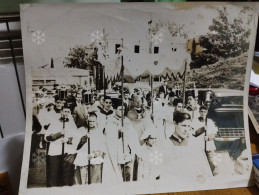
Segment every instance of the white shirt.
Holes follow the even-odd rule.
[[[71,115],[69,117],[69,121],[67,122],[65,122],[65,127],[63,130],[63,122],[57,118],[51,121],[50,125],[45,135],[45,141],[47,137],[53,134],[60,133],[63,131],[65,132],[64,136],[68,138],[70,137],[74,138],[77,133],[77,128],[75,124]],[[49,156],[54,156],[61,155],[62,153],[62,142],[60,137],[59,139],[58,139],[54,141],[50,141],[48,153]],[[76,141],[72,139],[72,144],[70,144],[64,143],[64,153],[72,154],[76,153],[76,151],[77,143],[74,142]],[[60,114],[57,114],[56,112],[56,114],[60,116]]]
[[[87,166],[88,164],[88,152],[93,153],[99,151],[104,152],[102,153],[107,153],[107,151],[105,143],[105,137],[103,133],[101,128],[97,127],[99,128],[92,130],[89,131],[88,136],[90,136],[90,151],[88,151],[88,141],[77,151],[77,155],[75,159],[74,164],[76,166]],[[100,156],[99,157],[95,157],[91,158],[90,163],[93,164],[100,164],[104,162],[104,158]],[[84,127],[80,127],[79,130],[82,135],[85,135],[87,133],[87,129]]]

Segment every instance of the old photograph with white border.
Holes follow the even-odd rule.
[[[135,194],[158,193],[239,187],[251,185],[251,156],[247,115],[248,88],[257,24],[257,13],[253,3],[146,3],[100,4],[22,4],[21,9],[22,31],[26,77],[27,106],[26,135],[20,187],[20,194],[115,194]]]

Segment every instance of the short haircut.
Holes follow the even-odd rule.
[[[98,98],[98,100],[101,100],[102,97],[104,97],[104,95],[99,95]]]
[[[67,109],[71,110],[70,109],[70,108],[66,102],[62,108],[62,110]]]
[[[76,97],[79,95],[83,96],[82,95],[82,93],[78,93],[77,92]]]
[[[115,110],[120,106],[122,106],[122,100],[120,99],[115,99],[115,100],[112,105]]]
[[[127,116],[128,111],[128,107],[126,103],[124,103],[123,106],[123,112],[124,116]],[[116,110],[120,107],[122,107],[122,105],[117,105],[117,107],[113,109],[117,109]]]
[[[204,105],[201,105],[199,109],[199,111],[204,110],[208,110],[208,107]]]
[[[169,94],[169,97],[175,97],[176,95],[172,90]]]
[[[173,120],[174,120],[176,124],[181,123],[186,120],[190,120],[191,118],[190,114],[185,112],[177,111],[174,113]]]
[[[173,106],[177,106],[179,104],[177,103],[182,103],[183,105],[183,100],[178,98],[176,99],[174,99],[173,104]]]
[[[188,98],[190,96],[194,98],[194,91],[192,90],[188,90],[190,91],[186,91],[186,98]]]
[[[104,101],[107,101],[105,100],[110,99],[112,102],[112,98],[109,96],[104,96]]]
[[[57,94],[55,97],[55,101],[56,103],[59,99],[61,101],[62,100]]]
[[[89,117],[96,117],[97,119],[97,114],[94,112],[89,112]]]

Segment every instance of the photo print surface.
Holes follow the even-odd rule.
[[[25,65],[26,71],[27,107],[26,136],[21,181],[20,194],[72,194],[137,194],[188,191],[246,186],[250,185],[251,167],[251,157],[246,106],[248,87],[257,25],[257,13],[254,9],[254,4],[244,3],[172,3],[96,4],[25,4],[21,6],[21,18]]]

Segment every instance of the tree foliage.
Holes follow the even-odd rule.
[[[77,46],[74,47],[69,49],[68,57],[66,57],[64,63],[64,67],[73,68],[77,68],[81,69],[92,70],[93,65],[94,66],[97,59],[98,58],[97,53],[97,48],[82,46],[77,45]]]
[[[199,36],[199,43],[202,48],[204,48],[203,52],[199,53],[192,53],[192,57],[193,61],[191,65],[192,68],[202,67],[201,66],[215,63],[219,58],[223,58],[234,57],[241,55],[243,53],[248,51],[249,47],[249,37],[252,31],[248,27],[252,20],[252,15],[246,13],[252,8],[245,7],[234,17],[229,15],[228,11],[225,6],[223,9],[218,9],[218,16],[213,19],[212,23],[209,27],[210,32],[205,35]]]

